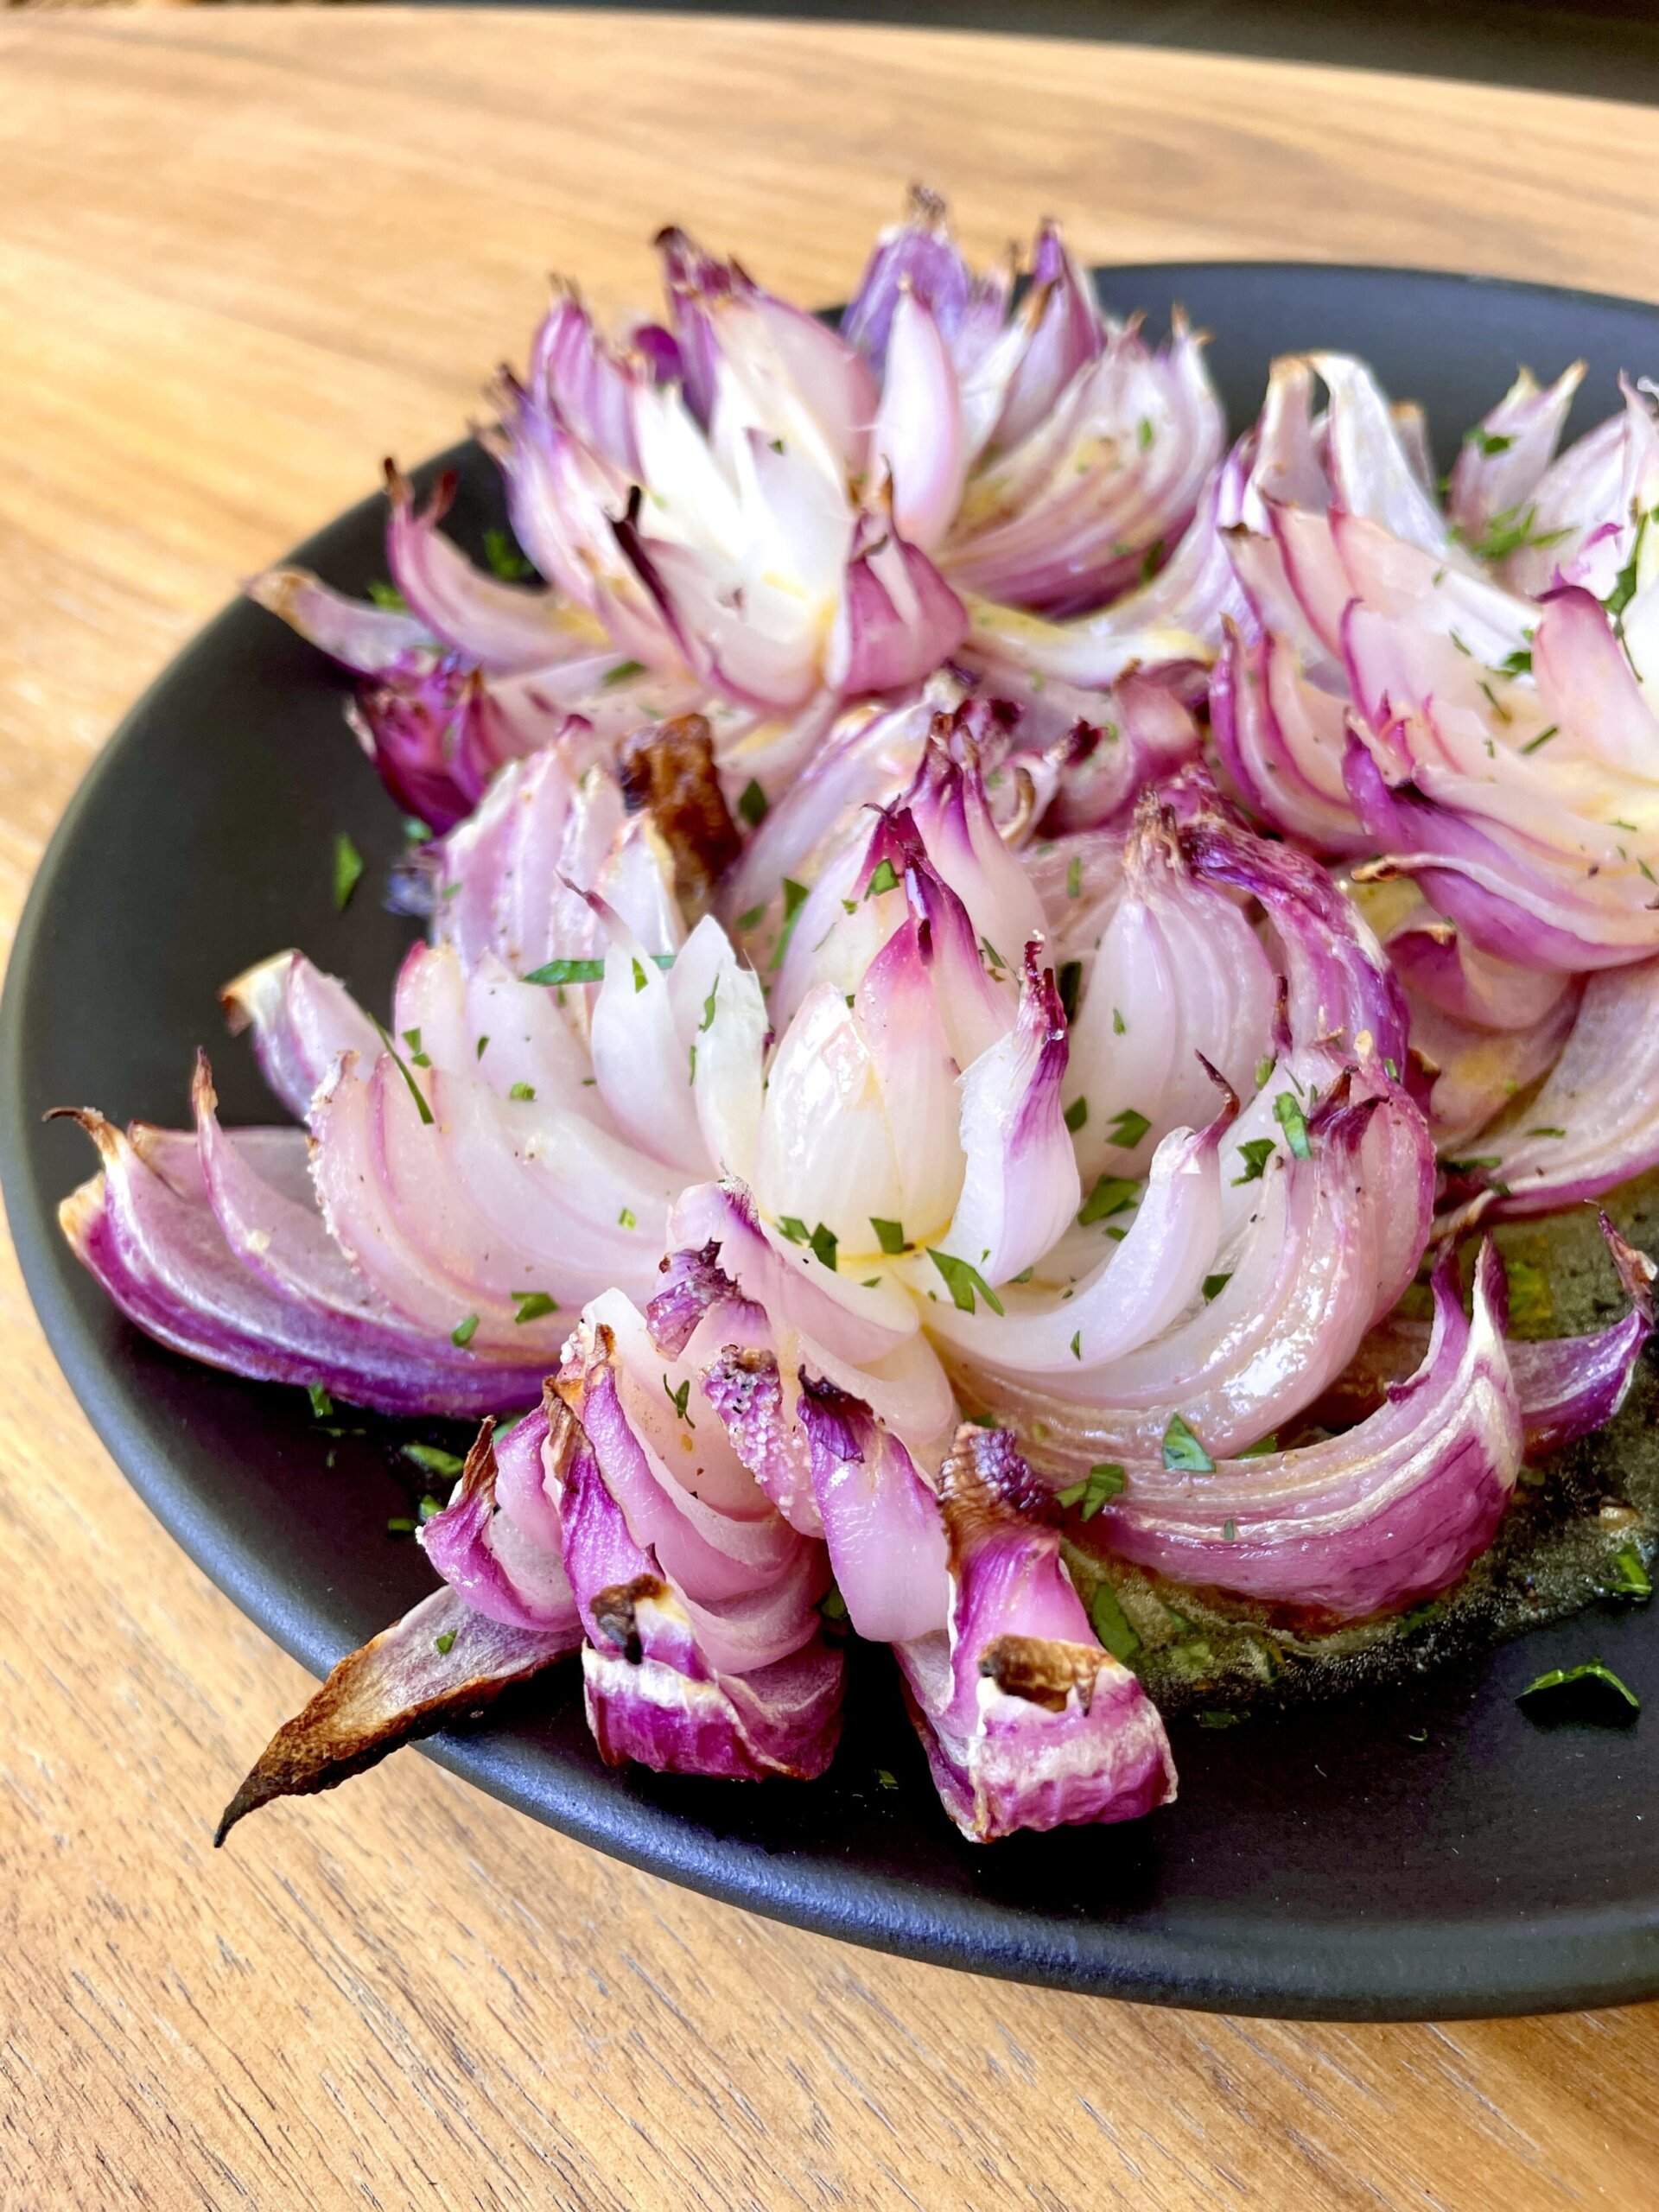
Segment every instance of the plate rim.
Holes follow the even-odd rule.
[[[1391,1918],[1371,1929],[1302,1920],[1275,1942],[1268,1914],[1257,1923],[1269,1940],[1250,1943],[1222,1926],[1207,1937],[1103,1920],[1065,1923],[988,1896],[956,1897],[868,1867],[793,1862],[750,1841],[718,1835],[630,1785],[627,1772],[566,1766],[509,1730],[486,1726],[429,1737],[416,1746],[441,1766],[532,1819],[612,1857],[716,1899],[813,1932],[924,1962],[1081,1993],[1260,2016],[1360,2022],[1492,2018],[1638,2002],[1659,1995],[1659,1890],[1639,1914],[1626,1901],[1507,1921]],[[78,1280],[56,1224],[56,1204],[31,1170],[24,1080],[24,1004],[41,944],[86,817],[153,703],[188,660],[248,608],[240,596],[227,602],[172,654],[121,716],[81,778],[44,847],[19,918],[0,997],[0,1186],[22,1276],[48,1345],[75,1398],[116,1466],[169,1535],[233,1605],[308,1671],[320,1677],[343,1655],[336,1636],[195,1503],[160,1452],[123,1417],[127,1391],[85,1326],[72,1291]],[[1383,279],[1503,291],[1637,312],[1659,322],[1659,302],[1518,278],[1364,263],[1222,258],[1104,264],[1090,270],[1097,284],[1130,282],[1139,274],[1246,272],[1365,282]],[[342,524],[365,522],[385,497],[374,491],[327,520],[283,559],[310,565]],[[422,465],[421,478],[453,463],[475,444],[466,439]],[[1433,1980],[1422,1973],[1424,1955],[1439,1955],[1445,1969]]]

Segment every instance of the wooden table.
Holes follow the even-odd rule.
[[[336,1796],[276,1809],[212,1854],[212,1816],[306,1681],[172,1548],[96,1445],[53,1366],[8,1255],[0,1284],[0,1452],[5,1560],[0,1628],[0,2206],[578,2208],[591,2212],[804,2207],[1452,2207],[1452,2212],[1652,2202],[1659,2194],[1659,2007],[1525,2023],[1367,2030],[1294,2026],[1160,2012],[980,1982],[781,1929],[623,1869],[520,1819],[406,1753]],[[0,18],[0,917],[10,932],[43,839],[121,707],[245,574],[369,486],[384,451],[412,459],[453,439],[484,372],[525,346],[550,264],[576,271],[603,308],[645,293],[650,232],[671,216],[805,299],[836,296],[912,176],[946,189],[977,252],[1054,212],[1088,258],[1297,255],[1463,266],[1659,296],[1655,115],[1637,108],[1302,68],[1009,39],[716,20],[363,10]]]

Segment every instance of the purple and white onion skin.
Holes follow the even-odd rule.
[[[1586,978],[1563,1045],[1543,1083],[1522,1109],[1479,1133],[1479,1161],[1457,1172],[1454,1189],[1465,1197],[1462,1218],[1510,1217],[1545,1213],[1600,1195],[1659,1163],[1659,959],[1637,965],[1601,969]]]
[[[1060,1556],[1058,1530],[1046,1520],[1041,1495],[1007,1433],[964,1424],[940,1471],[939,1502],[948,1546],[951,1603],[947,1628],[899,1647],[898,1655],[940,1800],[965,1837],[982,1843],[1017,1831],[1135,1819],[1174,1799],[1176,1774],[1160,1717],[1135,1675],[1100,1646]]]
[[[664,1371],[641,1317],[614,1293],[592,1306],[567,1351],[556,1389],[580,1424],[564,1424],[548,1450],[549,1473],[557,1485],[564,1567],[582,1613],[588,1716],[602,1753],[615,1764],[631,1758],[664,1770],[757,1779],[776,1773],[809,1778],[827,1766],[839,1729],[842,1655],[823,1639],[817,1608],[830,1580],[823,1548],[793,1532],[754,1487],[715,1423],[688,1410],[695,1370],[673,1363]]]
[[[1338,1621],[1357,1619],[1422,1599],[1446,1589],[1490,1541],[1512,1490],[1525,1446],[1520,1402],[1502,1332],[1503,1269],[1490,1244],[1478,1259],[1472,1319],[1465,1319],[1452,1262],[1436,1268],[1434,1326],[1421,1370],[1380,1410],[1344,1435],[1300,1450],[1217,1463],[1212,1474],[1129,1465],[1125,1491],[1105,1509],[1103,1535],[1114,1551],[1177,1581],[1217,1588]]]
[[[1505,1342],[1521,1408],[1526,1453],[1535,1459],[1564,1447],[1604,1426],[1622,1407],[1655,1322],[1655,1263],[1625,1240],[1602,1212],[1599,1225],[1631,1310],[1620,1320],[1581,1337]],[[1390,1314],[1370,1335],[1314,1413],[1331,1426],[1359,1421],[1376,1408],[1390,1389],[1406,1381],[1422,1363],[1430,1334],[1429,1325]]]

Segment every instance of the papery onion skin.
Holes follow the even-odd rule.
[[[402,1744],[431,1734],[450,1723],[478,1713],[512,1685],[531,1678],[576,1649],[576,1634],[531,1630],[505,1624],[474,1610],[453,1590],[434,1592],[391,1627],[341,1661],[302,1712],[280,1728],[224,1810],[213,1838],[219,1847],[238,1821],[276,1797],[319,1792],[366,1770]]]

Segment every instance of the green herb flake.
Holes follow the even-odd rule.
[[[1651,1598],[1653,1586],[1649,1572],[1635,1542],[1624,1545],[1616,1554],[1613,1561],[1614,1579],[1611,1586],[1612,1594],[1643,1603]]]
[[[902,1254],[906,1248],[906,1239],[902,1224],[870,1217],[870,1223],[881,1252],[890,1256]]]
[[[366,587],[370,602],[383,612],[408,613],[408,602],[400,590],[388,580],[376,579]]]
[[[1164,540],[1160,537],[1147,547],[1142,556],[1140,567],[1140,581],[1142,585],[1149,583],[1157,573],[1164,556],[1165,547]]]
[[[1000,974],[1007,969],[1009,964],[1000,954],[986,936],[982,934],[979,939],[979,949],[982,959],[995,973]]]
[[[1086,1227],[1133,1208],[1137,1204],[1140,1186],[1134,1179],[1102,1174],[1077,1215],[1078,1225]]]
[[[417,1509],[420,1523],[423,1525],[439,1516],[444,1510],[444,1501],[429,1492],[423,1496]]]
[[[1635,1692],[1599,1660],[1592,1660],[1567,1669],[1554,1669],[1540,1675],[1517,1694],[1517,1703],[1536,1694],[1589,1681],[1599,1682],[1612,1691],[1632,1710],[1640,1711],[1640,1699]]]
[[[1473,447],[1484,456],[1493,457],[1509,450],[1516,442],[1512,435],[1494,434],[1478,427],[1467,434],[1465,442]]]
[[[1247,1717],[1243,1712],[1228,1709],[1205,1709],[1197,1713],[1197,1725],[1201,1728],[1212,1731],[1225,1730],[1242,1724]]]
[[[429,1103],[416,1082],[411,1071],[396,1050],[388,1033],[376,1018],[372,1015],[372,1019],[385,1050],[401,1073],[417,1109],[422,1124],[432,1127],[435,1119]]]
[[[308,1394],[314,1418],[320,1421],[327,1419],[334,1411],[334,1402],[327,1389],[319,1383],[313,1383],[308,1386]]]
[[[1501,1165],[1500,1155],[1472,1155],[1458,1158],[1443,1157],[1440,1161],[1441,1168],[1449,1175],[1469,1175],[1478,1171],[1492,1168]]]
[[[530,1292],[512,1292],[517,1308],[514,1318],[515,1325],[523,1325],[556,1313],[560,1309],[550,1294],[538,1290]]]
[[[1215,1471],[1216,1463],[1183,1417],[1178,1412],[1170,1418],[1162,1439],[1162,1464],[1166,1469],[1205,1473]]]
[[[770,965],[774,971],[783,964],[801,910],[808,897],[807,887],[786,877],[781,886],[784,897],[784,918],[782,929]]]
[[[781,1233],[792,1243],[809,1244],[810,1234],[803,1220],[798,1217],[785,1216],[779,1217],[778,1226]]]
[[[1534,1330],[1550,1319],[1553,1313],[1553,1301],[1548,1278],[1542,1269],[1518,1258],[1507,1261],[1510,1320],[1511,1326]]]
[[[665,1371],[661,1377],[664,1393],[677,1418],[684,1422],[688,1428],[695,1429],[695,1423],[691,1421],[688,1409],[690,1384],[690,1377],[682,1380],[677,1389],[671,1388]]]
[[[750,908],[736,918],[734,926],[740,932],[746,932],[756,927],[763,918],[766,911],[765,904]]]
[[[417,1524],[414,1519],[407,1516],[392,1516],[388,1519],[385,1524],[387,1535],[394,1536],[404,1536],[412,1535]]]
[[[1080,1338],[1080,1330],[1075,1333],[1070,1344],[1070,1350],[1075,1360],[1081,1361]]]
[[[1636,593],[1639,563],[1646,530],[1654,516],[1651,512],[1641,516],[1637,522],[1630,559],[1618,573],[1613,587],[1602,603],[1613,621],[1618,633],[1623,637],[1622,616]]]
[[[434,1639],[435,1649],[442,1656],[448,1656],[456,1642],[457,1631],[449,1630],[439,1633]]]
[[[873,871],[864,895],[865,900],[895,890],[899,885],[899,878],[891,861],[885,858],[880,861]]]
[[[1535,753],[1559,734],[1559,725],[1551,725],[1518,748],[1522,754],[1529,754]]]
[[[832,1272],[836,1271],[838,1264],[838,1241],[836,1234],[820,1222],[814,1229],[809,1240],[810,1249],[822,1265]]]
[[[631,1208],[625,1206],[620,1210],[618,1218],[620,1226],[626,1230],[632,1230],[637,1227],[636,1216]]]
[[[1086,1478],[1057,1493],[1059,1504],[1068,1508],[1078,1507],[1080,1518],[1085,1522],[1097,1514],[1106,1503],[1122,1493],[1127,1484],[1124,1467],[1113,1463],[1103,1463],[1091,1467]]]
[[[1151,1123],[1148,1118],[1136,1109],[1128,1109],[1120,1113],[1109,1127],[1109,1140],[1115,1147],[1127,1150],[1134,1150],[1149,1132]]]
[[[738,802],[738,812],[744,823],[751,829],[757,828],[768,813],[769,804],[766,793],[756,779],[751,778],[741,794]]]
[[[1224,1540],[1230,1543],[1237,1540],[1237,1531],[1236,1521],[1230,1517],[1224,1521],[1223,1531]]]
[[[715,982],[704,1001],[702,1019],[699,1026],[700,1033],[708,1032],[712,1026],[715,1012],[719,978],[717,975]]]
[[[485,557],[491,572],[500,581],[512,582],[525,582],[537,574],[532,564],[518,549],[507,531],[493,526],[486,529],[484,534]]]
[[[1205,1278],[1202,1287],[1202,1294],[1206,1302],[1212,1301],[1232,1279],[1231,1271],[1210,1274]]]
[[[336,836],[334,847],[333,889],[335,906],[342,912],[349,905],[365,869],[365,862],[351,838],[343,832]]]
[[[411,1441],[402,1447],[402,1455],[429,1475],[453,1481],[459,1478],[464,1471],[464,1460],[454,1453],[435,1446]]]
[[[607,671],[601,679],[601,688],[611,688],[620,685],[645,672],[644,664],[636,659],[627,659],[615,664]]]
[[[1077,958],[1063,963],[1058,974],[1057,987],[1063,1011],[1069,1025],[1076,1021],[1082,977],[1082,962]]]
[[[927,1252],[949,1290],[953,1302],[958,1309],[970,1314],[976,1311],[976,1294],[982,1297],[992,1311],[1001,1317],[1006,1312],[1000,1299],[970,1263],[928,1246]]]
[[[1493,665],[1493,673],[1510,678],[1516,678],[1532,672],[1533,658],[1530,647],[1522,647],[1516,649]]]
[[[1127,1026],[1121,1011],[1116,1006],[1113,1010],[1113,1027],[1115,1034],[1122,1035],[1127,1033]]]
[[[648,980],[646,970],[639,959],[636,957],[630,961],[636,994],[644,992],[646,988]]]
[[[1066,879],[1066,890],[1068,898],[1075,899],[1080,896],[1082,886],[1082,864],[1080,855],[1073,855],[1069,863]]]
[[[1287,1145],[1293,1156],[1300,1160],[1311,1159],[1312,1149],[1303,1109],[1288,1091],[1277,1094],[1274,1102],[1274,1115],[1284,1132]]]
[[[521,1102],[533,1102],[537,1095],[535,1086],[519,1080],[511,1086],[508,1095],[510,1099]]]
[[[832,1585],[819,1603],[817,1609],[824,1621],[844,1622],[849,1617],[846,1601],[837,1586]]]
[[[1258,1091],[1263,1088],[1271,1076],[1276,1063],[1274,1056],[1267,1055],[1257,1061],[1254,1072],[1254,1087]]]
[[[1237,1187],[1263,1177],[1267,1162],[1276,1148],[1274,1140],[1260,1138],[1243,1141],[1236,1149],[1245,1163],[1245,1173],[1231,1179],[1233,1186]]]
[[[475,1059],[480,1060],[490,1041],[489,1036],[484,1033],[476,1039]]]
[[[1076,1135],[1084,1125],[1087,1120],[1089,1109],[1086,1096],[1081,1096],[1065,1109],[1063,1118],[1065,1127],[1070,1133]]]
[[[458,1348],[464,1349],[470,1344],[480,1325],[480,1316],[475,1313],[468,1314],[455,1325],[450,1332],[451,1341]]]
[[[1127,1663],[1141,1645],[1141,1638],[1128,1620],[1110,1583],[1103,1578],[1097,1582],[1088,1604],[1090,1623],[1101,1645],[1121,1662]]]
[[[553,959],[519,979],[528,984],[552,987],[601,982],[604,975],[604,963],[601,958]]]
[[[896,1776],[890,1770],[884,1768],[878,1768],[874,1770],[875,1779],[879,1786],[885,1790],[896,1790],[899,1786]]]

